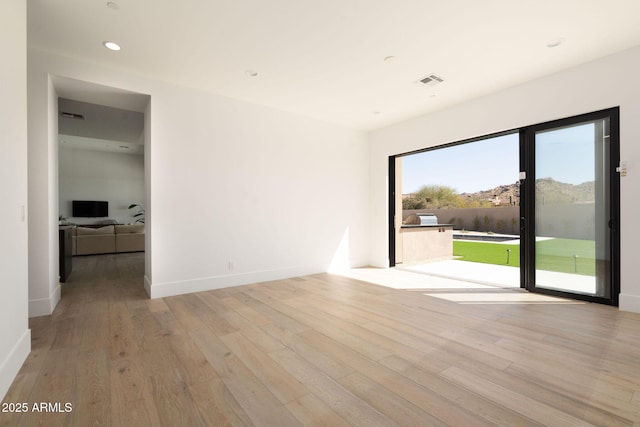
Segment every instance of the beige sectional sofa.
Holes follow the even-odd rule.
[[[130,225],[109,225],[98,227],[86,227],[80,226],[72,228],[72,255],[84,255],[129,252],[137,252],[145,250],[144,242],[145,238],[144,224],[134,224]]]

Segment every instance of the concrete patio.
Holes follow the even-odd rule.
[[[454,260],[445,260],[407,266],[399,266],[390,269],[370,268],[358,268],[345,271],[341,275],[396,289],[422,290],[453,289],[500,290],[520,291],[520,268]],[[595,289],[595,277],[545,271],[538,271],[538,284],[551,288],[551,284],[561,283],[563,290],[589,294],[593,294]]]
[[[501,287],[520,287],[520,269],[516,267],[503,266],[455,260],[447,260],[408,266],[400,266],[396,268],[423,274],[445,278]],[[595,277],[575,274],[537,270],[537,286],[587,294],[595,293],[596,286]]]

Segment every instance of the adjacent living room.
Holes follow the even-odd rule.
[[[59,193],[60,225],[70,229],[72,256],[107,254],[144,251],[145,234],[143,201],[144,197],[144,118],[142,113],[60,98],[59,103]]]

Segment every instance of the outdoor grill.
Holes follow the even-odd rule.
[[[399,247],[395,254],[395,261],[406,265],[427,262],[431,260],[444,259],[451,259],[453,255],[453,224],[440,224],[437,216],[433,213],[412,213],[403,221],[403,225],[397,230],[396,243],[399,243]]]
[[[432,213],[415,213],[408,216],[403,222],[403,226],[410,226],[414,227],[419,226],[435,226],[439,225],[437,216]]]
[[[438,225],[438,220],[437,216],[431,213],[420,213],[416,214],[420,221],[420,225],[422,226],[427,225]]]

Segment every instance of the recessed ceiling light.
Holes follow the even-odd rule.
[[[556,47],[560,45],[564,42],[564,38],[557,38],[555,39],[549,40],[547,43],[547,47],[551,48]]]
[[[257,71],[250,69],[248,69],[244,71],[248,76],[253,77],[254,77],[258,76],[258,72],[255,72]]]
[[[121,49],[120,45],[117,44],[117,43],[110,41],[104,41],[103,44],[107,49],[114,51],[120,51]]]
[[[114,10],[118,10],[119,9],[119,5],[117,3],[113,2],[108,2],[106,3],[107,7],[108,7]]]

